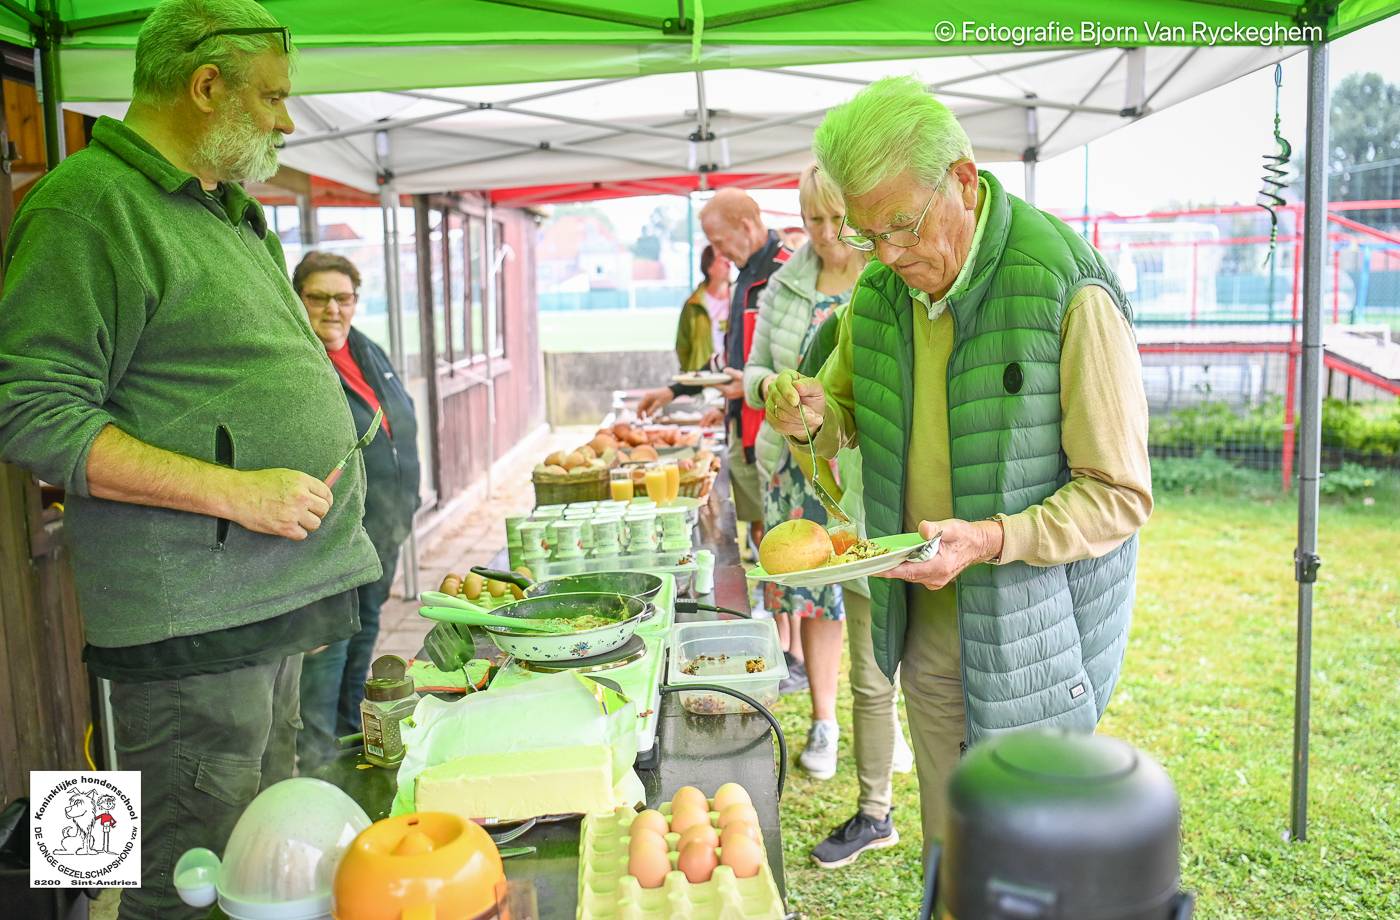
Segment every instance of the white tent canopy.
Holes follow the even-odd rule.
[[[912,74],[927,84],[959,115],[980,161],[1038,160],[1071,150],[1146,115],[1202,93],[1297,52],[1295,47],[1157,47],[1032,51],[651,75],[608,79],[507,84],[427,91],[363,92],[297,96],[290,105],[297,128],[281,158],[289,166],[372,192],[387,171],[398,193],[514,189],[551,183],[626,181],[712,174],[793,174],[810,161],[810,135],[827,109],[851,97],[861,85],[887,75]],[[91,114],[121,114],[123,103],[72,103],[71,108]]]

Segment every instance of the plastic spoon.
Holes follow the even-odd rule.
[[[421,594],[420,599],[430,606],[420,607],[420,615],[431,619],[469,625],[496,626],[548,633],[567,633],[572,631],[569,626],[536,619],[509,617],[490,613],[460,598],[438,592],[427,591]]]

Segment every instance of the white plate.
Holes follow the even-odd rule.
[[[927,543],[932,543],[930,555],[937,552],[939,537],[927,541],[918,533],[912,533],[875,538],[871,541],[888,551],[878,556],[829,566],[770,576],[760,565],[751,569],[745,574],[749,578],[795,588],[811,588],[825,586],[885,572],[903,563]]]
[[[729,384],[732,379],[729,374],[716,372],[691,372],[674,375],[672,379],[676,383],[689,386],[719,386]]]

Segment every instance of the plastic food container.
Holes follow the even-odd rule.
[[[732,619],[680,624],[673,629],[671,654],[668,661],[667,684],[683,687],[688,684],[712,684],[731,688],[751,697],[770,709],[779,699],[778,684],[788,674],[775,623],[771,620],[752,620]],[[682,706],[693,714],[713,715],[755,712],[747,703],[726,694],[701,690],[690,692],[682,690],[679,694]]]
[[[332,904],[332,883],[341,858],[356,836],[371,825],[363,809],[341,790],[321,780],[302,776],[282,781],[261,792],[239,818],[225,848],[223,859],[203,847],[188,851],[178,860],[173,877],[179,897],[192,907],[207,908],[217,900],[225,915],[235,920],[330,920]]]

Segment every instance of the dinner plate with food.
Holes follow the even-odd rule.
[[[705,371],[696,371],[676,374],[672,379],[676,383],[688,386],[715,387],[727,385],[732,382],[731,376],[725,372]]]
[[[797,519],[782,523],[768,531],[761,544],[759,553],[760,565],[746,572],[748,578],[796,588],[813,588],[884,573],[907,561],[925,561],[937,553],[940,536],[927,539],[916,533],[900,534],[863,540],[848,530],[835,529],[831,532],[813,521]]]

